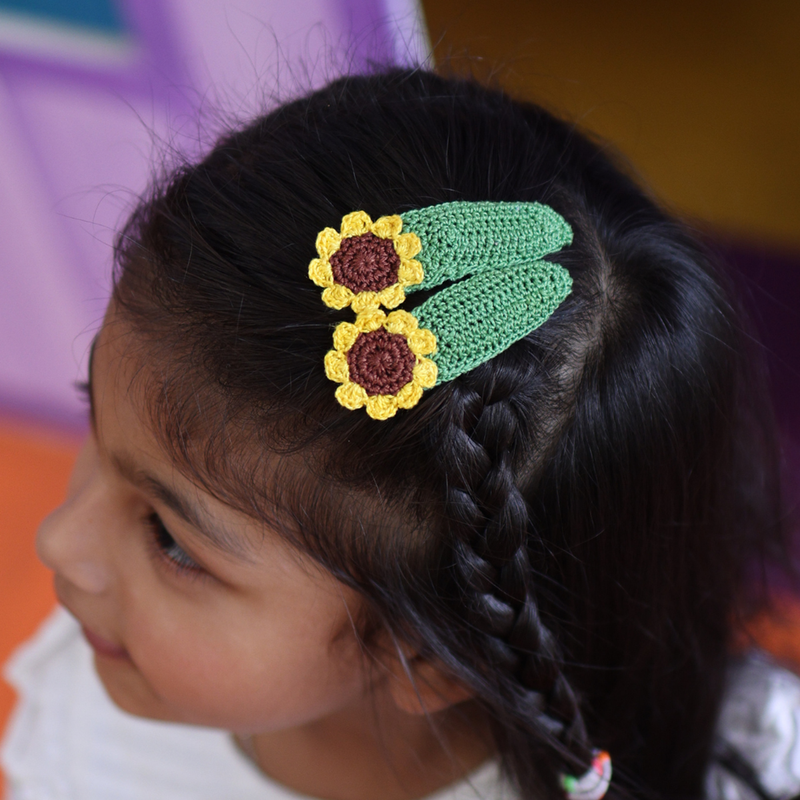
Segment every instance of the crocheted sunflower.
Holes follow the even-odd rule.
[[[418,320],[410,313],[403,311],[394,311],[388,314],[374,308],[358,314],[355,323],[343,322],[336,327],[333,337],[334,349],[328,352],[325,358],[326,377],[341,384],[334,393],[340,405],[352,410],[365,406],[370,417],[380,420],[388,419],[396,414],[398,408],[411,408],[419,402],[424,389],[434,387],[437,379],[437,366],[432,360],[424,357],[436,351],[436,338],[430,330],[419,328]]]
[[[343,216],[340,231],[325,227],[317,236],[316,247],[319,257],[312,260],[309,266],[309,276],[316,285],[324,288],[322,299],[331,308],[342,309],[350,305],[356,313],[380,307],[395,308],[405,300],[405,287],[421,283],[424,277],[422,266],[414,257],[420,252],[421,242],[415,233],[402,233],[403,221],[399,215],[384,216],[374,221],[362,210]]]

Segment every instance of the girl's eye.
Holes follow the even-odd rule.
[[[174,539],[164,525],[158,514],[152,513],[148,518],[148,524],[151,530],[151,544],[156,557],[171,569],[183,575],[198,576],[206,574],[204,569],[197,564],[180,546]]]

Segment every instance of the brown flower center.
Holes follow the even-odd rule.
[[[364,388],[368,395],[394,395],[413,379],[413,371],[416,360],[405,339],[401,334],[391,334],[382,328],[371,332],[361,333],[347,353],[350,379]]]
[[[397,282],[400,260],[391,240],[381,238],[370,232],[360,235],[343,239],[338,250],[329,258],[335,281],[347,287],[356,293],[364,291],[381,291]]]

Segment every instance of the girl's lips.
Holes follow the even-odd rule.
[[[106,640],[90,631],[86,627],[82,627],[83,634],[87,641],[97,654],[115,660],[131,660],[125,649]]]

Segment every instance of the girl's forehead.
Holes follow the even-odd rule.
[[[141,446],[146,439],[156,439],[147,411],[146,395],[152,389],[154,378],[153,363],[146,345],[124,318],[110,309],[100,330],[92,343],[88,372],[89,384],[90,420],[97,436],[109,435],[121,426],[126,437],[133,439]]]
[[[174,467],[179,466],[169,445],[178,439],[192,436],[200,442],[200,431],[189,429],[184,408],[199,405],[203,398],[203,381],[199,369],[188,367],[186,361],[167,345],[155,341],[139,332],[112,300],[101,328],[94,340],[89,361],[90,409],[93,425],[113,421],[124,427],[126,436],[136,435],[139,444],[149,442],[148,453],[167,462]],[[196,417],[210,421],[211,417],[207,404]],[[208,393],[208,380],[204,387]]]

